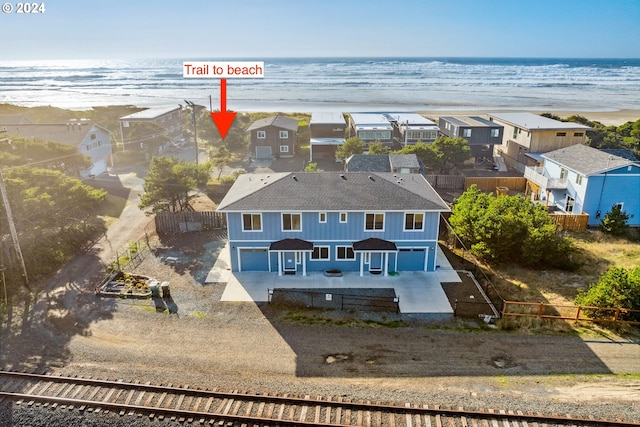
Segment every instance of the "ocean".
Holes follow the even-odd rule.
[[[238,111],[276,111],[287,112],[342,111],[438,111],[482,109],[505,110],[584,111],[615,111],[623,109],[640,109],[640,59],[550,59],[495,58],[247,58],[265,62],[264,79],[227,79],[227,109]],[[26,106],[52,106],[78,110],[107,105],[134,105],[142,107],[163,107],[177,105],[187,100],[216,109],[220,107],[219,80],[183,79],[182,74],[182,61],[221,61],[226,59],[196,58],[173,59],[36,61],[0,61],[0,102]]]

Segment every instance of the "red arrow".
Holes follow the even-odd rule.
[[[226,79],[220,79],[221,87],[221,95],[220,99],[221,107],[219,112],[211,112],[211,116],[222,138],[225,139],[230,128],[236,116],[236,112],[226,112]]]

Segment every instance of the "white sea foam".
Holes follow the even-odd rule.
[[[229,80],[227,108],[239,111],[273,111],[366,110],[402,109],[407,110],[490,108],[502,109],[595,110],[640,109],[640,60],[575,59],[397,58],[340,58],[274,59],[256,58],[265,61],[265,78],[253,80]],[[182,59],[121,61],[0,61],[0,102],[31,106],[50,105],[64,108],[83,109],[98,105],[132,104],[147,107],[174,105],[186,99],[208,106],[211,95],[214,109],[218,107],[219,83],[215,80],[187,80],[182,77]]]

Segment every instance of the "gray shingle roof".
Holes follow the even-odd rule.
[[[420,164],[417,155],[413,154],[389,154],[389,161],[393,169],[394,168],[419,168]]]
[[[584,175],[591,175],[625,166],[634,163],[628,160],[602,151],[582,144],[578,144],[556,150],[543,154],[542,157],[553,161],[572,170]]]
[[[288,117],[277,115],[258,120],[251,124],[247,130],[247,132],[255,129],[259,129],[270,126],[273,126],[294,131],[297,131],[299,124],[298,120],[292,119]]]
[[[346,170],[349,172],[391,172],[391,168],[389,155],[385,154],[354,154],[346,160]]]
[[[371,173],[345,173],[331,172],[309,173],[295,173],[249,174],[240,175],[218,207],[218,211],[249,211],[253,212],[270,211],[366,211],[374,210],[393,211],[413,210],[430,211],[449,211],[447,205],[421,175],[415,174]]]

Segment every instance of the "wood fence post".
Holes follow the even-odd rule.
[[[577,309],[575,319],[576,322],[580,320],[580,315],[582,306],[578,306]]]
[[[538,317],[541,317],[543,313],[543,307],[544,309],[543,305],[545,305],[541,302],[540,304],[539,302],[538,311]]]

